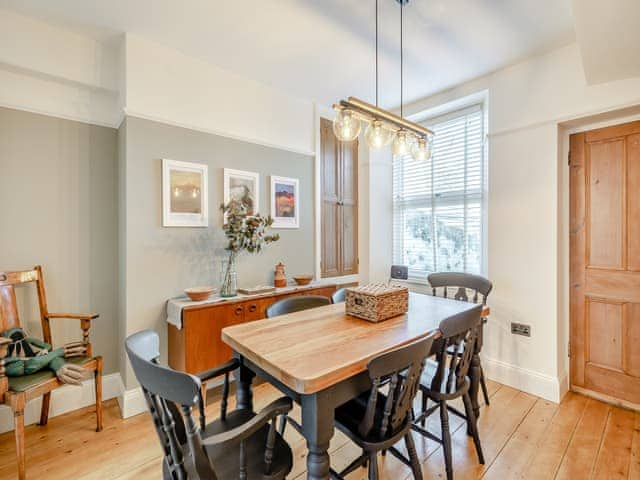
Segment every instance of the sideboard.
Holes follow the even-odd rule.
[[[173,324],[168,324],[168,363],[174,369],[194,373],[200,372],[220,364],[231,358],[233,352],[221,339],[221,331],[224,327],[265,318],[266,308],[276,301],[292,296],[307,295],[320,295],[329,297],[336,291],[336,286],[327,284],[319,285],[315,284],[263,295],[234,297],[228,300],[209,304],[202,304],[185,307],[182,313],[182,329],[178,329]]]

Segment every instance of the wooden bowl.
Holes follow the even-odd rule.
[[[210,295],[214,293],[216,289],[211,286],[201,286],[189,288],[184,290],[185,294],[193,301],[201,301],[205,300],[210,297]]]
[[[308,285],[313,279],[313,275],[301,275],[297,276],[294,276],[293,278],[295,282],[299,285]]]

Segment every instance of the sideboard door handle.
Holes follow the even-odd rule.
[[[240,306],[235,309],[235,313],[236,315],[240,315],[242,313],[243,309],[243,308],[244,307]]]
[[[249,306],[249,312],[255,312],[257,309],[257,305],[253,304]]]

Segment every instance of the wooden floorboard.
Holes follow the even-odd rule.
[[[462,420],[451,414],[455,479],[599,479],[627,479],[640,480],[640,413],[635,413],[572,393],[567,394],[560,406],[490,381],[489,386],[491,405],[482,407],[479,425],[486,462],[484,466],[478,464],[475,450]],[[26,431],[28,477],[52,480],[73,479],[156,480],[161,478],[160,447],[149,416],[144,414],[122,421],[116,401],[105,402],[105,429],[100,434],[94,431],[95,415],[90,408],[53,418],[47,427],[29,426]],[[442,449],[439,444],[413,433],[425,479],[445,479]],[[345,466],[360,453],[358,449],[343,435],[338,432],[333,437],[330,448],[332,466],[337,470]],[[0,479],[16,478],[14,440],[12,432],[0,435]],[[305,440],[289,427],[285,435],[294,452],[294,467],[289,479],[305,479]],[[408,468],[391,455],[378,459],[382,479],[406,480],[412,477]],[[279,396],[279,392],[266,383],[255,387],[254,401],[257,410]],[[219,399],[212,395],[207,408],[207,414],[211,419],[219,414]],[[434,415],[427,421],[427,429],[440,436],[439,415]],[[359,469],[348,476],[346,480],[363,480],[367,478],[366,469]],[[299,420],[300,410],[295,406],[292,416]]]

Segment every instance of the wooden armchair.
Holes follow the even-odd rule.
[[[36,284],[44,342],[52,344],[50,319],[72,319],[79,320],[87,356],[70,358],[66,361],[81,365],[86,371],[94,373],[95,383],[97,426],[96,431],[102,431],[102,357],[93,357],[89,335],[91,320],[97,318],[99,314],[52,313],[48,311],[41,266],[36,266],[33,270],[8,272],[0,272],[0,331],[21,326],[17,305],[15,286],[33,282]],[[48,420],[51,391],[63,385],[51,370],[46,369],[33,374],[19,377],[7,377],[3,360],[6,355],[11,339],[0,337],[0,402],[10,406],[14,415],[18,476],[19,480],[26,480],[24,426],[24,411],[26,402],[43,395],[40,425],[46,425]]]

